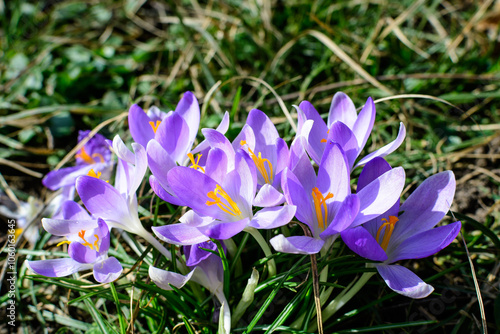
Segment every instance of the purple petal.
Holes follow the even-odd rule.
[[[118,158],[132,164],[135,162],[135,158],[133,153],[129,150],[119,135],[116,135],[113,139],[113,149]]]
[[[255,214],[249,225],[257,229],[270,229],[282,226],[288,224],[294,216],[296,209],[296,207],[292,205],[287,205],[283,206],[262,209]]]
[[[370,96],[366,102],[364,106],[358,115],[355,123],[352,130],[357,139],[358,143],[359,153],[363,149],[369,137],[373,127],[375,119],[376,112],[375,105],[372,98]]]
[[[87,246],[83,246],[81,243],[77,242],[73,242],[69,245],[68,250],[68,254],[69,254],[71,258],[80,263],[94,263],[98,257],[98,253],[94,250]]]
[[[198,227],[199,231],[210,238],[219,240],[223,240],[228,239],[239,233],[248,225],[250,221],[248,217],[246,217],[238,221],[230,222],[223,222],[216,220],[209,224]]]
[[[98,250],[99,255],[106,253],[109,249],[110,245],[110,237],[109,228],[108,226],[103,219],[99,218],[98,219],[98,227],[97,231],[96,231],[99,237],[99,252]]]
[[[425,298],[433,292],[434,288],[420,279],[420,278],[408,269],[398,265],[377,265],[377,269],[379,273],[385,281],[388,286],[394,291],[404,296],[416,299]]]
[[[54,235],[61,236],[67,236],[72,234],[76,234],[82,230],[87,230],[96,228],[98,225],[96,220],[74,220],[60,219],[56,219],[42,218],[42,224],[45,230],[50,233]]]
[[[404,140],[406,134],[406,130],[403,124],[404,123],[400,123],[399,131],[397,137],[394,141],[375,151],[362,158],[356,165],[355,168],[361,166],[365,164],[369,161],[376,157],[384,157],[389,154],[396,150],[401,144]]]
[[[193,93],[187,90],[177,105],[175,113],[180,115],[185,121],[188,126],[189,130],[189,135],[182,139],[186,142],[186,146],[185,155],[189,151],[192,146],[197,135],[200,121],[200,110],[198,101]]]
[[[183,287],[191,278],[194,272],[194,270],[189,273],[185,276],[177,273],[167,271],[150,266],[149,269],[149,275],[152,281],[159,287],[165,290],[172,290],[171,285],[179,289]]]
[[[360,206],[360,202],[358,196],[353,194],[347,196],[340,206],[333,219],[329,224],[327,228],[319,236],[324,239],[332,235],[337,234],[341,232],[350,226],[356,217],[359,211]]]
[[[67,201],[62,204],[62,214],[64,219],[73,220],[91,220],[90,216],[84,208],[77,203],[73,201]]]
[[[436,225],[447,213],[453,200],[456,184],[455,178],[453,172],[449,171],[445,171],[434,175],[426,179],[407,199],[401,206],[400,211],[404,212],[399,216],[400,221],[396,224],[394,232],[392,237],[398,240],[403,240],[413,235],[430,229]]]
[[[354,134],[348,126],[341,122],[335,121],[329,130],[329,133],[327,139],[328,142],[332,141],[340,145],[346,157],[348,162],[349,170],[350,171],[354,165],[356,159],[360,152],[357,140]]]
[[[233,150],[236,152],[238,149],[242,148],[242,141],[244,141],[248,147],[252,150],[254,150],[256,145],[255,140],[255,135],[252,128],[247,124],[245,124],[240,132],[237,136],[232,143]]]
[[[128,117],[129,130],[134,141],[146,147],[149,141],[154,138],[155,134],[152,127],[149,123],[151,120],[148,116],[145,111],[136,104],[135,104],[130,107]]]
[[[47,174],[42,181],[43,185],[53,191],[65,186],[74,185],[76,178],[82,175],[85,175],[96,166],[88,164],[76,166],[64,168],[57,170],[52,171]]]
[[[388,251],[390,263],[392,263],[400,260],[425,258],[438,252],[449,245],[456,237],[460,231],[461,227],[461,222],[457,221],[448,225],[442,226],[428,230],[412,236],[402,242],[402,243],[392,251],[390,243]]]
[[[363,257],[375,261],[383,261],[387,260],[387,256],[385,252],[370,233],[362,226],[351,228],[345,230],[341,232],[341,236],[346,245],[354,252]]]
[[[95,216],[98,216],[106,220],[112,220],[118,222],[120,222],[123,218],[128,216],[128,205],[125,200],[116,189],[104,181],[90,176],[82,176],[77,179],[76,184],[77,191],[87,210]]]
[[[220,123],[216,130],[222,134],[224,134],[227,132],[229,125],[229,113],[226,111],[224,114],[223,118]],[[205,139],[192,150],[191,153],[194,154],[201,152],[202,153],[206,151],[210,148],[210,146],[207,140]]]
[[[276,165],[273,165],[275,170],[274,171],[275,175],[276,175],[274,180],[273,185],[277,186],[280,182],[280,178],[277,177],[278,174],[288,166],[289,160],[289,155],[290,155],[288,147],[286,143],[282,138],[278,138],[276,142],[276,158],[277,160]]]
[[[190,130],[186,122],[181,116],[176,113],[173,113],[166,118],[159,126],[156,132],[155,138],[170,156],[175,161],[181,164],[187,159],[187,154],[190,150],[191,146],[188,145],[188,141],[185,139],[189,137],[189,132]]]
[[[288,204],[296,206],[296,212],[295,214],[298,220],[308,225],[312,229],[316,221],[312,211],[311,206],[310,200],[308,195],[295,175],[289,169],[285,169],[282,175],[282,184],[284,195],[286,199]]]
[[[336,121],[340,121],[346,125],[351,129],[353,128],[357,118],[357,114],[355,106],[352,101],[345,93],[341,92],[337,92],[334,96],[332,100],[329,112],[328,119],[328,128]]]
[[[169,171],[173,168],[177,166],[175,162],[172,158],[162,146],[155,140],[151,140],[147,147],[147,157],[148,165],[151,171],[155,177],[159,182],[165,189],[169,190],[167,175]]]
[[[206,250],[208,249],[217,252],[217,247],[215,243],[211,241],[206,241],[190,246],[184,246],[184,253],[186,257],[186,264],[188,267],[192,267],[196,266],[205,261],[211,256],[218,256]],[[224,248],[224,243],[222,243],[222,244]]]
[[[302,101],[297,110],[299,114],[303,113],[303,118],[306,120],[312,120],[313,122],[304,122],[300,129],[297,130],[300,136],[304,136],[307,140],[307,151],[313,160],[318,164],[319,164],[325,145],[322,141],[327,139],[327,133],[328,129],[324,121],[312,104],[307,101]]]
[[[285,202],[285,198],[282,193],[277,190],[272,185],[268,184],[264,184],[259,191],[253,201],[253,205],[259,207],[271,207],[279,205]]]
[[[149,179],[151,187],[157,196],[161,198],[163,200],[169,203],[180,206],[186,206],[184,202],[177,197],[166,191],[155,177],[154,175],[151,175]]]
[[[246,123],[251,127],[255,135],[256,142],[264,146],[274,146],[276,141],[280,137],[274,125],[267,115],[261,111],[257,109],[252,109],[249,113]],[[256,147],[257,151],[261,148]]]
[[[224,151],[227,157],[228,161],[228,170],[232,170],[234,167],[235,155],[235,151],[232,145],[229,141],[224,135],[217,131],[212,129],[203,129],[202,132],[206,139],[209,143],[212,148],[218,148]]]
[[[213,148],[208,151],[208,156],[206,162],[205,170],[205,174],[221,185],[228,172],[228,160],[226,155],[223,150],[217,148]]]
[[[168,174],[168,181],[175,194],[184,203],[191,208],[198,214],[202,216],[208,216],[219,219],[225,219],[227,214],[220,209],[217,205],[207,205],[206,203],[211,200],[207,194],[214,191],[216,188],[217,183],[212,179],[200,172],[187,167],[174,167]]]
[[[290,154],[289,168],[292,173],[296,175],[302,185],[307,193],[311,193],[312,188],[316,186],[316,181],[317,177],[313,167],[309,158],[304,148],[305,142],[304,138],[298,137],[292,142]]]
[[[367,185],[372,182],[380,176],[388,171],[392,169],[388,162],[383,158],[377,157],[370,161],[364,166],[358,179],[357,188],[358,193],[362,189]]]
[[[402,167],[397,167],[383,174],[356,193],[360,200],[360,212],[353,223],[353,227],[359,225],[379,216],[391,208],[399,199],[404,186],[405,178],[405,173]]]
[[[46,260],[32,261],[27,261],[29,267],[37,274],[49,277],[62,277],[67,276],[82,270],[91,269],[93,265],[80,263],[70,258],[61,258],[57,259]]]
[[[336,143],[328,142],[318,170],[318,174],[316,182],[316,185],[322,194],[326,194],[330,192],[334,195],[334,201],[342,202],[350,192],[350,172],[345,155],[341,147]]]
[[[237,187],[239,183],[239,189],[234,193],[235,199],[239,195],[250,208],[254,200],[257,188],[257,174],[256,169],[254,163],[250,157],[244,151],[240,150],[236,153],[235,160],[236,163],[234,173],[235,177],[231,181],[231,177],[227,177],[224,181],[224,188],[229,189],[233,186]],[[236,181],[237,178],[240,181]]]
[[[161,226],[157,227],[152,227],[153,232],[162,240],[171,243],[181,245],[191,245],[207,241],[209,238],[199,231],[198,227],[210,224],[213,220],[212,218],[199,216],[191,209],[180,218],[181,223]]]
[[[114,281],[119,278],[123,270],[121,263],[114,257],[110,257],[95,264],[93,268],[93,273],[94,277],[98,282],[103,283],[108,283]]]
[[[324,240],[305,236],[293,236],[287,238],[280,234],[280,235],[273,237],[270,242],[274,249],[279,252],[295,254],[315,254],[319,252],[324,244]]]

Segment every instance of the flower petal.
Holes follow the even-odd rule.
[[[67,201],[62,204],[62,214],[64,219],[71,220],[91,220],[90,216],[84,208],[77,203],[73,201]]]
[[[42,218],[42,224],[45,230],[50,233],[54,235],[61,236],[65,236],[73,234],[76,234],[82,230],[87,230],[97,228],[98,224],[96,220],[74,220],[60,219],[56,219]]]
[[[181,116],[185,121],[188,126],[189,130],[189,135],[183,139],[186,143],[184,151],[186,155],[192,146],[197,135],[200,121],[200,110],[198,101],[195,95],[191,91],[186,91],[177,105],[175,111],[175,113]]]
[[[76,187],[79,195],[85,206],[89,212],[108,221],[109,220],[119,222],[129,215],[128,210],[128,204],[116,189],[104,181],[90,176],[80,176],[76,182]]]
[[[370,233],[362,226],[351,228],[345,230],[341,232],[342,239],[345,243],[352,251],[365,258],[375,261],[383,261],[387,260],[387,256],[385,252]]]
[[[282,184],[284,195],[286,199],[288,204],[296,206],[296,212],[295,214],[298,220],[306,224],[313,230],[314,228],[312,224],[315,224],[316,220],[313,216],[313,214],[311,206],[311,202],[303,187],[301,183],[294,174],[288,169],[284,169],[282,176]]]
[[[338,121],[334,122],[329,130],[327,141],[328,142],[332,141],[340,145],[348,161],[349,171],[354,167],[354,163],[360,152],[358,146],[358,142],[354,134],[348,126],[341,122]]]
[[[227,157],[228,161],[228,171],[234,169],[235,157],[235,151],[232,145],[229,141],[224,135],[217,131],[212,129],[203,129],[202,132],[206,139],[209,143],[211,148],[218,148],[224,151]]]
[[[334,96],[332,100],[329,112],[327,124],[329,128],[335,121],[339,121],[345,124],[351,129],[353,128],[357,118],[357,114],[355,106],[351,99],[343,92],[337,92]]]
[[[408,269],[398,265],[377,265],[377,270],[390,288],[394,291],[404,296],[416,299],[424,298],[431,294],[434,290],[434,288],[420,279],[420,278]]]
[[[327,145],[318,170],[318,174],[316,182],[316,186],[322,194],[326,194],[330,192],[334,195],[333,201],[342,202],[350,192],[350,172],[347,160],[343,150],[339,144],[329,141]]]
[[[73,242],[69,245],[68,250],[68,254],[69,254],[71,258],[80,263],[93,263],[97,260],[98,255],[97,251],[94,250],[89,247],[85,246],[78,242]]]
[[[151,120],[143,109],[136,104],[135,104],[130,107],[128,117],[129,130],[134,141],[146,147],[149,141],[154,138],[155,134],[152,127],[149,123]]]
[[[96,167],[90,164],[82,165],[64,168],[57,170],[51,171],[46,175],[42,181],[43,185],[53,191],[68,185],[73,186],[77,177],[82,175],[86,175],[92,169]]]
[[[357,190],[358,192],[362,189],[367,185],[375,180],[380,176],[393,168],[388,163],[384,158],[379,157],[375,157],[375,158],[368,162],[363,168],[358,179],[357,186]]]
[[[180,219],[181,223],[161,226],[156,227],[152,227],[153,232],[162,240],[171,243],[179,245],[191,245],[200,243],[209,240],[209,238],[199,231],[198,226],[202,226],[210,224],[214,219],[207,217],[201,217],[192,210],[190,210],[183,215]]]
[[[248,217],[246,217],[238,221],[224,222],[215,219],[211,224],[203,225],[198,227],[199,231],[210,238],[219,240],[223,240],[228,239],[239,233],[249,224],[250,220]]]
[[[171,285],[179,289],[183,287],[191,278],[194,272],[194,270],[189,273],[185,276],[180,274],[164,270],[150,266],[149,269],[149,275],[152,281],[159,287],[165,290],[172,290]]]
[[[385,173],[357,192],[357,194],[360,200],[360,212],[353,223],[353,226],[357,226],[381,215],[391,208],[399,199],[404,186],[405,178],[405,173],[402,167],[397,167]]]
[[[258,192],[255,198],[254,197],[253,205],[259,207],[271,207],[279,205],[284,203],[285,199],[284,195],[277,190],[272,185],[268,184],[264,184]]]
[[[270,242],[274,249],[279,252],[295,254],[315,254],[319,252],[324,244],[324,240],[305,236],[299,236],[285,237],[281,234],[272,238]]]
[[[155,177],[165,190],[169,190],[167,175],[169,171],[177,165],[170,155],[167,152],[160,144],[157,140],[152,140],[148,143],[147,150],[147,159],[148,165],[151,171]]]
[[[62,277],[67,276],[82,270],[91,269],[93,265],[80,263],[70,258],[60,258],[56,259],[45,260],[31,261],[27,261],[29,268],[37,274],[49,277]]]
[[[428,230],[412,236],[402,242],[392,251],[390,243],[389,246],[388,252],[390,264],[400,260],[425,258],[438,252],[449,245],[456,237],[460,231],[461,227],[461,222],[458,221],[453,223]]]
[[[119,278],[123,270],[121,263],[114,257],[110,257],[95,264],[93,268],[93,273],[94,277],[98,282],[103,283],[108,283],[114,281]]]
[[[228,172],[228,161],[227,157],[225,153],[222,149],[217,148],[213,148],[208,151],[208,156],[206,162],[205,170],[205,174],[221,185]]]
[[[355,168],[361,166],[365,164],[369,161],[376,157],[384,157],[397,149],[405,139],[406,131],[404,124],[400,122],[400,127],[396,139],[390,143],[375,151],[369,154],[364,157],[356,164]]]
[[[354,194],[351,194],[346,197],[335,214],[334,217],[328,225],[328,227],[319,235],[323,239],[332,235],[337,234],[350,227],[352,223],[357,215],[359,211],[360,206],[360,202],[358,196]]]
[[[191,147],[186,139],[190,134],[190,130],[188,125],[184,119],[178,113],[172,113],[159,125],[155,135],[155,138],[175,162],[182,164],[187,158],[187,154]]]
[[[152,188],[156,195],[162,199],[163,200],[169,203],[180,206],[186,206],[182,200],[181,200],[177,197],[166,191],[154,175],[151,175],[149,179],[151,188]]]
[[[300,106],[296,108],[299,115],[299,126],[302,123],[301,127],[297,130],[299,135],[305,137],[307,140],[307,144],[306,149],[308,153],[315,162],[319,165],[325,146],[323,139],[327,139],[327,133],[328,129],[324,121],[311,103],[307,101],[300,102]],[[303,122],[300,121],[303,117]]]
[[[430,229],[436,225],[447,213],[452,203],[455,191],[456,183],[454,175],[452,171],[446,171],[434,175],[426,179],[407,199],[401,206],[400,211],[404,212],[399,216],[400,220],[396,225],[392,238],[399,240],[403,240],[413,235]]]
[[[365,145],[369,137],[373,127],[375,119],[376,113],[375,105],[373,100],[370,96],[366,102],[359,114],[358,113],[357,119],[352,129],[353,132],[356,137],[358,142],[359,152],[361,152]]]
[[[278,227],[285,225],[291,221],[294,216],[296,209],[296,207],[292,205],[287,205],[283,206],[267,208],[262,209],[255,214],[253,218],[249,224],[249,226],[259,229],[270,229]]]

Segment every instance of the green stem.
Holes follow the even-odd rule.
[[[272,252],[267,242],[257,229],[250,227],[249,227],[245,229],[245,231],[252,235],[264,252],[265,255],[268,259],[267,263],[268,267],[268,277],[272,277],[276,275],[276,266],[275,262],[273,258],[271,258],[272,254]]]
[[[346,293],[342,293],[338,296],[332,301],[331,301],[329,305],[324,308],[322,314],[323,321],[327,321],[331,317],[353,297],[359,292],[359,291],[368,281],[376,272],[365,272],[359,279]],[[312,324],[309,328],[308,331],[312,332],[316,331],[316,324]]]
[[[148,242],[162,254],[170,261],[172,261],[172,256],[170,252],[155,238],[147,231],[145,229],[141,232],[140,236],[142,237]]]

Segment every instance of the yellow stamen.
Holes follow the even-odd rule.
[[[325,198],[316,186],[312,190],[312,194],[318,225],[323,231],[327,226],[328,212],[326,204],[326,200],[335,197],[330,191]],[[322,214],[324,210],[324,215]]]
[[[92,169],[91,168],[87,175],[92,177],[97,178],[99,179],[102,173],[101,172],[97,172],[97,173]]]
[[[389,216],[389,220],[385,219],[387,218],[382,218],[382,221],[386,221],[379,228],[377,232],[376,237],[377,242],[379,242],[384,251],[387,249],[390,239],[394,229],[395,225],[399,220],[396,216]],[[383,237],[381,242],[380,243],[379,238],[381,233],[383,228],[385,228]]]
[[[195,163],[194,157],[192,153],[188,153],[187,155],[189,158],[192,164],[193,165],[189,167],[192,168],[196,170],[201,170],[204,174],[205,172],[204,168],[199,165],[200,158],[202,157],[202,154],[199,154],[198,153],[196,162]]]
[[[94,153],[93,155],[92,153],[92,157],[94,161],[95,162],[96,162],[94,158],[94,157],[98,157],[101,163],[104,163],[105,161],[103,156],[101,155],[103,154],[98,153]]]
[[[14,237],[15,235],[15,240],[18,240],[19,236],[20,236],[24,229],[22,228],[16,228],[15,230]]]
[[[247,145],[247,147],[251,157],[255,164],[258,171],[260,172],[263,177],[265,182],[269,184],[272,184],[274,175],[273,174],[273,168],[271,162],[267,159],[262,158],[261,153],[261,152],[258,153],[258,157]],[[247,144],[246,141],[243,140],[239,142],[242,146]],[[269,168],[269,174],[265,166],[266,161]]]
[[[93,164],[95,163],[94,158],[93,160],[91,156],[89,156],[85,149],[85,147],[82,147],[79,153],[76,154],[75,157],[78,158],[82,159],[85,163],[89,164]]]
[[[323,140],[322,138],[320,142],[322,143],[326,143],[327,141],[327,139],[323,138]],[[327,130],[327,136],[329,134],[329,130]]]
[[[59,242],[57,245],[57,247],[63,244],[71,244],[71,241],[66,240],[66,241]]]
[[[206,205],[211,206],[215,204],[222,210],[227,213],[233,216],[238,216],[242,214],[238,206],[224,190],[219,186],[221,185],[216,185],[216,188],[212,191],[207,193],[208,197],[214,201],[206,201]],[[226,200],[229,205],[221,201],[221,197]]]
[[[155,134],[158,128],[161,123],[161,121],[159,120],[157,120],[156,123],[152,121],[149,122],[149,123],[152,128],[154,132]]]
[[[98,242],[99,240],[99,236],[96,234],[94,234],[96,240],[93,245],[91,244],[86,240],[85,239],[85,230],[81,230],[78,234],[78,236],[85,242],[81,245],[89,247],[90,249],[94,250],[94,246],[97,253],[99,250]]]

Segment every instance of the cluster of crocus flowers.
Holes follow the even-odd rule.
[[[50,233],[68,238],[59,245],[67,244],[69,258],[30,262],[30,267],[37,273],[48,276],[64,276],[83,269],[93,269],[97,282],[109,282],[119,277],[121,266],[116,259],[107,256],[111,227],[139,235],[155,247],[170,261],[183,258],[181,254],[172,254],[143,227],[138,215],[137,190],[150,169],[149,185],[159,198],[172,204],[190,208],[173,224],[152,227],[152,231],[161,241],[184,246],[184,267],[195,268],[190,272],[174,273],[150,266],[149,273],[153,281],[162,289],[170,289],[170,285],[180,288],[189,280],[197,282],[213,293],[222,305],[224,333],[230,331],[230,307],[224,294],[221,258],[203,249],[214,249],[213,239],[230,246],[232,237],[242,232],[252,233],[268,258],[269,274],[273,276],[276,272],[270,244],[277,252],[326,255],[338,236],[356,253],[370,260],[392,290],[411,298],[422,298],[431,293],[433,289],[406,268],[392,263],[400,260],[420,258],[434,254],[451,243],[460,230],[460,221],[433,229],[451,206],[455,186],[453,173],[449,171],[429,177],[400,207],[400,199],[405,183],[405,173],[402,167],[391,168],[383,158],[398,148],[405,136],[405,128],[402,123],[394,141],[367,155],[362,154],[375,122],[375,105],[370,97],[359,113],[347,95],[338,92],[333,98],[326,124],[311,103],[304,101],[297,107],[298,130],[294,140],[289,147],[267,115],[258,109],[251,110],[239,134],[231,141],[225,134],[229,127],[229,113],[225,114],[217,129],[202,129],[203,141],[193,148],[200,125],[200,109],[194,93],[186,92],[174,111],[165,113],[154,107],[146,112],[137,105],[131,107],[129,113],[130,134],[134,140],[131,151],[118,135],[111,144],[98,136],[77,154],[77,166],[48,175],[45,182],[52,190],[61,185],[74,186],[88,213],[74,202],[67,202],[63,219],[44,219],[44,226]],[[260,229],[273,230],[290,223],[295,218],[307,228],[306,235],[283,235],[276,230],[268,243],[259,233]],[[106,171],[112,164],[110,156],[112,150],[118,159],[113,186]],[[350,176],[356,167],[363,168],[355,186]]]

